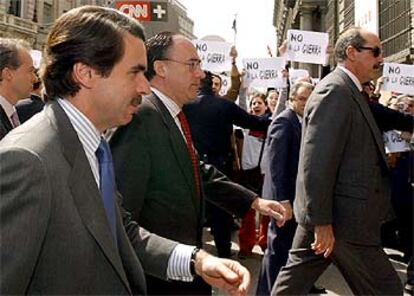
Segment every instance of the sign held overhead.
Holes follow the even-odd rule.
[[[329,44],[329,36],[327,33],[323,33],[310,31],[292,30],[288,30],[287,38],[288,40],[288,48],[286,54],[287,59],[291,61],[306,63],[319,64],[325,64],[326,60],[326,54],[327,48]]]

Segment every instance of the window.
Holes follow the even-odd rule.
[[[10,0],[10,2],[8,10],[8,14],[11,14],[16,16],[21,17],[21,8],[22,10],[21,4],[21,0]]]

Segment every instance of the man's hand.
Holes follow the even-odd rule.
[[[236,261],[228,259],[223,259],[213,256],[202,250],[197,253],[195,260],[195,272],[205,280],[208,283],[213,286],[224,290],[231,295],[240,296],[247,295],[251,282],[251,276],[248,270]]]
[[[237,50],[235,46],[232,46],[230,52],[230,58],[231,56],[234,62],[236,58],[237,58],[238,54]]]
[[[326,224],[328,225],[316,225],[314,230],[315,240],[311,245],[312,249],[316,252],[314,253],[318,255],[323,253],[325,258],[329,257],[333,250],[335,242],[332,225],[330,224]]]
[[[282,204],[286,211],[285,218],[286,222],[287,221],[293,218],[293,209],[291,204],[289,200],[287,200],[279,202]]]
[[[282,44],[278,49],[279,50],[279,54],[280,56],[284,56],[286,52],[288,47],[288,43],[287,39],[285,39]]]
[[[276,201],[263,199],[259,197],[254,200],[254,201],[251,206],[252,209],[254,209],[264,216],[269,216],[275,219],[276,221],[277,226],[280,227],[284,225],[286,218],[286,210],[282,204]]]

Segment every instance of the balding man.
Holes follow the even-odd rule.
[[[319,83],[307,102],[303,120],[303,127],[294,212],[298,224],[287,264],[281,271],[272,290],[272,294],[283,295],[302,295],[307,293],[312,285],[329,265],[334,261],[355,295],[402,295],[402,287],[399,279],[380,244],[380,226],[390,212],[389,174],[382,137],[367,103],[361,93],[362,84],[374,78],[378,73],[383,59],[380,39],[374,34],[359,28],[350,28],[337,41],[335,52],[339,64],[337,69]]]
[[[0,38],[0,139],[2,139],[9,131],[18,126],[20,122],[15,106],[18,101],[29,96],[36,78],[34,72],[33,60],[32,59],[29,52],[30,49],[28,44],[22,40],[16,39]]]
[[[202,246],[202,234],[204,203],[205,198],[212,202],[241,217],[252,207],[263,214],[272,215],[283,224],[284,209],[277,201],[269,201],[258,198],[256,194],[230,181],[213,167],[199,162],[193,144],[188,122],[182,110],[183,105],[195,99],[200,85],[200,81],[204,76],[196,48],[190,40],[181,35],[163,31],[147,41],[148,68],[146,75],[150,82],[152,94],[144,99],[135,116],[129,124],[118,129],[112,137],[111,142],[119,188],[125,199],[125,205],[131,212],[138,222],[152,232],[184,243]],[[166,295],[194,295],[211,294],[211,288],[201,278],[196,278],[193,282],[183,283],[176,281],[164,281],[147,274],[148,293]]]

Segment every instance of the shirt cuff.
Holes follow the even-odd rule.
[[[169,258],[167,270],[167,278],[170,280],[174,280],[187,282],[191,282],[194,278],[190,270],[191,255],[195,247],[193,246],[178,244],[174,249],[171,254]]]

